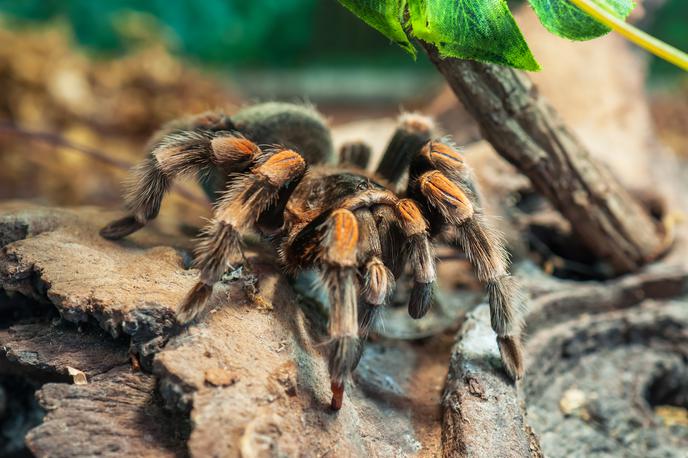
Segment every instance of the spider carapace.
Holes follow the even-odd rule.
[[[388,301],[401,274],[407,270],[413,283],[408,301],[408,312],[414,319],[424,316],[431,304],[436,277],[433,243],[446,243],[463,251],[487,289],[493,327],[506,370],[513,379],[523,375],[523,359],[520,341],[521,311],[516,286],[508,273],[504,244],[486,222],[478,202],[474,180],[462,155],[448,142],[433,139],[433,125],[430,119],[414,114],[404,114],[375,172],[366,171],[371,152],[364,142],[343,144],[336,162],[330,134],[321,116],[311,107],[279,103],[266,103],[246,108],[229,117],[212,111],[169,123],[151,139],[148,158],[133,170],[125,198],[129,215],[106,226],[100,233],[108,239],[119,239],[138,230],[157,216],[163,196],[177,176],[192,173],[199,174],[210,196],[217,196],[213,216],[196,247],[194,265],[199,271],[198,283],[190,290],[177,312],[179,321],[186,324],[204,311],[215,285],[226,271],[245,263],[241,245],[243,235],[251,230],[267,237],[277,250],[281,263],[290,276],[308,269],[316,269],[329,296],[330,371],[333,409],[341,409],[345,383],[359,360],[364,336],[375,323],[376,312]]]

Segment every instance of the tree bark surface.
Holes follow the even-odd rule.
[[[32,303],[48,305],[60,313],[59,327],[48,317],[26,323],[9,321],[6,329],[0,329],[0,377],[11,375],[47,383],[36,394],[48,416],[25,437],[28,447],[37,456],[170,456],[174,455],[244,457],[283,456],[435,456],[441,441],[438,401],[446,374],[449,346],[443,344],[449,334],[426,338],[423,343],[384,339],[370,343],[346,392],[344,408],[338,413],[329,409],[330,391],[326,359],[325,315],[300,300],[272,260],[247,251],[252,271],[217,285],[213,310],[188,328],[177,326],[173,313],[199,273],[185,267],[187,240],[161,235],[152,226],[121,242],[106,241],[98,235],[99,226],[117,216],[112,212],[87,207],[66,209],[48,208],[19,202],[0,204],[0,301],[17,313]],[[104,331],[88,330],[97,325]]]

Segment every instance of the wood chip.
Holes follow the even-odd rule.
[[[582,391],[573,387],[565,392],[560,400],[559,405],[560,410],[566,415],[571,415],[576,411],[582,408],[586,403],[587,399],[586,394]]]
[[[209,384],[215,386],[228,386],[232,385],[238,381],[238,376],[233,372],[227,369],[217,367],[219,368],[213,368],[206,370],[205,375],[205,381]]]
[[[68,373],[72,378],[73,383],[76,385],[83,385],[88,384],[88,381],[86,375],[83,371],[70,366],[66,367]]]

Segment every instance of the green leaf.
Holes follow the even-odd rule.
[[[402,22],[407,0],[338,0],[341,4],[366,23],[380,32],[403,48],[415,58],[416,54],[416,50],[411,44],[403,28]]]
[[[529,0],[532,7],[547,30],[559,36],[573,40],[589,40],[606,34],[612,30],[601,24],[567,0]],[[635,6],[633,0],[590,0],[621,19],[625,19]]]
[[[435,45],[442,56],[490,62],[533,71],[540,69],[509,9],[506,0],[408,0],[413,34],[418,38]]]
[[[414,36],[436,46],[441,56],[475,60],[500,64],[527,70],[539,70],[540,68],[524,39],[508,7],[506,0],[338,0],[344,6],[365,22],[391,39],[415,56],[415,50],[409,41],[404,29],[405,24],[404,12],[407,5]]]

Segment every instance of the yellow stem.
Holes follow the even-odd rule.
[[[568,0],[573,4],[598,21],[625,37],[630,41],[654,54],[659,57],[677,66],[688,72],[688,55],[681,51],[651,36],[620,19],[595,3],[591,0]]]

